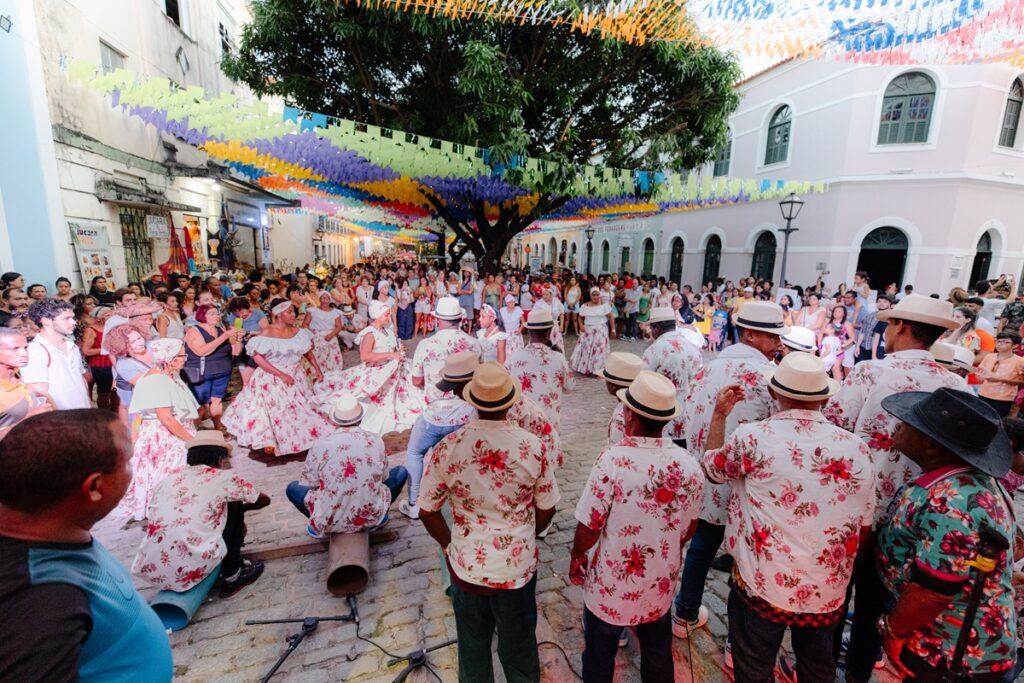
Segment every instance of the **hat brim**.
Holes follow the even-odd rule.
[[[1001,427],[985,450],[974,450],[953,442],[947,438],[934,432],[920,417],[915,410],[916,406],[930,397],[932,392],[902,392],[885,397],[881,403],[883,409],[898,419],[939,443],[955,455],[982,472],[994,477],[1001,477],[1009,472],[1013,457],[1013,451],[1010,440]],[[995,411],[987,406],[995,416]]]
[[[670,414],[667,412],[656,412],[652,409],[637,402],[628,394],[628,389],[624,388],[616,391],[616,396],[621,403],[627,408],[637,414],[650,419],[662,421],[670,421],[677,417],[681,411],[682,407],[678,400],[674,400],[674,407]]]
[[[335,424],[339,426],[352,426],[361,422],[365,415],[365,410],[362,404],[358,404],[359,408],[358,416],[345,418],[344,419],[340,418],[334,410],[327,411],[327,417]]]
[[[650,324],[661,322],[676,322],[676,317],[652,317],[647,321],[649,325]]]
[[[824,391],[814,392],[804,392],[787,387],[774,379],[777,369],[765,373],[766,381],[768,387],[777,394],[795,400],[809,402],[818,402],[826,400],[835,395],[840,390],[840,383],[836,380],[830,377],[826,377],[826,386]]]
[[[960,325],[951,319],[919,313],[912,311],[899,311],[894,308],[876,312],[876,321],[904,320],[952,330],[960,327]]]
[[[608,374],[607,368],[603,368],[600,372],[600,376],[607,382],[611,384],[623,387],[627,387],[630,386],[633,380]]]
[[[464,384],[472,379],[472,373],[464,378],[457,380],[450,380],[443,377],[434,384],[440,390],[444,392],[454,392],[459,386]]]
[[[231,446],[224,440],[218,441],[213,439],[201,438],[196,438],[186,443],[186,449],[190,449],[194,447],[209,446],[225,448],[230,454]]]
[[[763,323],[765,324],[745,320],[740,318],[735,321],[735,326],[755,331],[764,332],[780,336],[784,336],[791,331],[790,327],[783,324],[779,327],[768,326],[771,324]]]
[[[550,329],[554,327],[554,321],[550,321],[548,322],[538,323],[532,324],[528,321],[525,325],[525,328],[529,330],[539,330]]]
[[[461,311],[457,314],[449,315],[445,315],[441,314],[436,311],[434,313],[434,317],[439,320],[453,322],[462,320],[464,316],[464,312]]]
[[[471,391],[472,387],[472,382],[467,383],[462,392],[462,397],[465,402],[483,412],[496,412],[507,409],[516,403],[521,399],[522,391],[520,384],[513,379],[512,382],[512,390],[510,394],[504,398],[496,402],[480,400],[473,396]]]
[[[801,344],[792,340],[782,337],[782,344],[795,351],[812,353],[816,350],[815,347]]]

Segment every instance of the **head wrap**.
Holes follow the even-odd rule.
[[[591,295],[596,292],[600,294],[601,290],[597,287],[593,287],[589,290],[589,294]]]
[[[370,302],[368,308],[369,320],[375,320],[388,313],[389,307],[383,302],[375,300]]]
[[[162,338],[149,342],[148,347],[149,352],[157,363],[166,364],[175,358],[183,347],[183,343],[181,340],[172,338]]]
[[[515,297],[511,294],[507,294],[504,299],[504,302],[507,303],[511,301],[511,302],[515,302]]]
[[[293,307],[293,304],[289,301],[283,301],[271,309],[272,315],[276,316],[280,315]]]
[[[498,317],[497,312],[491,305],[485,303],[482,305],[481,310],[482,312],[486,312],[495,317],[496,318]]]

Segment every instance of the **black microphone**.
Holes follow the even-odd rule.
[[[346,598],[347,603],[350,608],[353,619],[358,624],[360,620],[357,606],[356,597],[354,593],[349,593]]]

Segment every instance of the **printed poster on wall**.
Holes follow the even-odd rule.
[[[83,281],[87,287],[93,277],[102,277],[106,279],[108,289],[112,291],[117,288],[113,276],[113,262],[110,249],[109,236],[105,225],[85,225],[74,222],[68,222],[79,268],[81,272]]]
[[[208,262],[206,255],[206,251],[203,244],[203,232],[200,226],[200,221],[199,217],[194,215],[184,214],[183,221],[186,238],[190,244],[193,258],[189,264],[189,270],[193,272],[204,269]]]
[[[154,215],[150,214],[146,216],[147,235],[151,239],[155,239],[170,240],[170,231],[167,216],[163,215]]]

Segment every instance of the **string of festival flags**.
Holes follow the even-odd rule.
[[[540,189],[552,161],[516,156],[507,164],[495,164],[488,149],[381,128],[287,107],[280,113],[271,112],[265,101],[243,102],[229,94],[209,99],[200,87],[180,88],[161,78],[140,79],[126,69],[106,73],[89,62],[75,61],[67,65],[68,77],[110,97],[110,103],[159,130],[203,149],[212,157],[267,189],[298,201],[297,210],[343,218],[357,234],[375,234],[406,242],[435,240],[430,231],[443,227],[426,195],[437,197],[456,217],[471,217],[472,202],[483,199],[489,218],[494,219],[502,207],[515,207],[520,215],[530,215],[541,197]],[[638,171],[583,165],[575,177],[568,202],[545,218],[548,226],[557,221],[602,220],[689,210],[778,198],[792,192],[807,194],[826,191],[824,183],[700,176],[658,171]],[[510,169],[518,171],[512,183]]]

